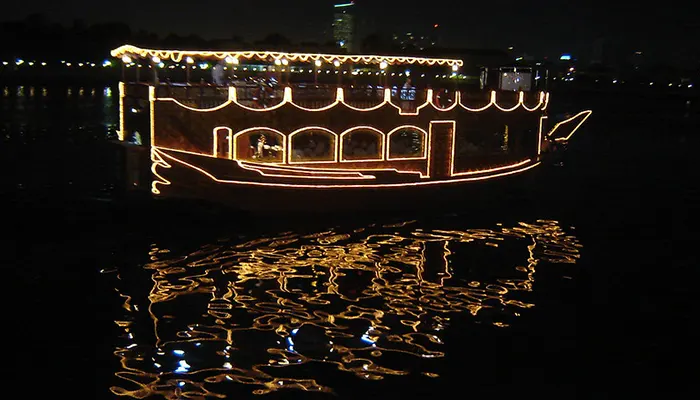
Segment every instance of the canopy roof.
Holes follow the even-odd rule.
[[[246,59],[253,59],[264,61],[286,60],[290,61],[313,62],[317,60],[329,63],[336,61],[341,63],[350,62],[358,64],[380,64],[385,61],[388,65],[412,64],[429,65],[463,66],[463,61],[458,59],[431,58],[419,57],[373,55],[346,55],[311,53],[291,53],[272,51],[203,51],[181,50],[143,49],[130,45],[124,45],[111,51],[111,56],[119,58],[126,56],[132,57],[137,56],[145,58],[157,57],[163,60],[170,60],[176,62],[180,62],[189,57],[203,59],[235,60]]]

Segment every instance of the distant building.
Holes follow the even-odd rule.
[[[394,34],[392,39],[393,39],[394,46],[403,50],[425,50],[439,46],[438,30],[439,24],[434,24],[429,31],[424,30],[413,32],[408,32],[404,34]]]
[[[495,67],[512,66],[514,63],[512,56],[506,51],[498,49],[473,49],[443,48],[426,49],[422,54],[429,57],[450,58],[454,58],[463,60],[464,64],[460,69],[462,73],[474,76],[479,74],[480,68],[485,67]]]
[[[338,46],[351,52],[354,50],[355,40],[355,20],[353,12],[355,4],[353,0],[349,2],[345,3],[334,4],[333,37]]]

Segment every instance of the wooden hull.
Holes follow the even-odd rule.
[[[156,185],[158,193],[153,196],[157,199],[185,200],[203,204],[215,204],[231,209],[274,217],[287,218],[299,213],[305,214],[328,213],[393,214],[437,211],[441,212],[462,211],[467,207],[486,205],[507,198],[516,198],[530,190],[537,180],[540,168],[539,163],[522,172],[477,181],[455,182],[445,184],[374,188],[370,187],[338,188],[305,188],[241,185],[221,183],[211,179],[203,179],[202,173],[180,164],[171,163],[164,178],[177,177],[177,179],[168,179],[169,185]]]

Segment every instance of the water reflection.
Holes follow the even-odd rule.
[[[4,86],[0,98],[0,133],[4,142],[22,146],[38,142],[66,145],[78,143],[92,144],[115,138],[118,127],[118,102],[113,98],[114,88],[109,86],[91,87],[61,85],[39,86]]]
[[[434,367],[445,354],[444,332],[450,329],[451,319],[467,317],[501,330],[516,322],[519,315],[536,305],[532,301],[535,267],[541,263],[576,263],[581,246],[575,237],[566,234],[556,221],[543,220],[507,227],[499,225],[491,229],[447,230],[421,228],[415,223],[363,227],[352,231],[331,230],[309,234],[290,232],[240,243],[228,240],[205,246],[188,255],[176,255],[153,244],[146,270],[153,283],[139,294],[138,279],[121,270],[116,288],[123,301],[124,315],[114,322],[125,330],[115,353],[122,367],[116,373],[119,383],[111,388],[113,394],[138,398],[159,395],[169,398],[224,398],[232,383],[250,386],[254,394],[266,394],[283,388],[322,392],[332,392],[332,385],[317,372],[333,368],[352,379],[380,380],[388,376],[407,376],[416,373],[435,378]]]

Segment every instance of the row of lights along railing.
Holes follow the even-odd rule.
[[[283,82],[283,76],[286,76],[288,82],[288,75],[282,75],[283,71],[288,74],[289,68],[288,69],[289,61],[285,58],[278,58],[273,61],[278,75],[278,81]],[[381,71],[380,80],[380,85],[387,86],[387,71],[389,64],[385,61],[381,61],[379,67]],[[125,55],[121,58],[122,64],[122,81],[126,81],[126,66],[133,62],[132,57]],[[158,82],[157,70],[156,66],[161,65],[162,61],[159,57],[155,56],[151,58],[151,64],[154,75],[154,82]],[[185,58],[186,68],[186,81],[190,82],[190,72],[192,67],[195,62],[193,58],[189,56]],[[322,64],[321,60],[314,60],[314,83],[318,84],[318,76],[321,71]],[[338,77],[338,84],[341,84],[342,75],[337,73],[342,64],[339,60],[334,60],[332,64],[336,69],[336,73]],[[239,65],[240,61],[236,57],[228,56],[223,60],[230,65]],[[141,65],[137,63],[136,74],[136,81],[140,81],[140,69]],[[459,69],[458,65],[454,64],[451,68],[454,76]],[[233,68],[230,68],[230,74],[233,74]],[[406,71],[407,78],[411,72]]]

